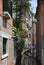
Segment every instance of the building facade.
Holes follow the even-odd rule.
[[[36,28],[37,18],[36,20],[35,15],[33,15],[32,27],[32,45],[35,46],[36,46]]]
[[[36,58],[36,26],[37,20],[35,18],[35,14],[33,14],[32,17],[32,43],[33,49],[32,47],[33,53],[33,57]],[[36,61],[37,60],[33,59],[32,64],[34,65],[35,64],[36,65]]]
[[[9,6],[13,6],[12,5],[12,1],[8,0],[0,0],[0,65],[13,65],[14,57],[14,46],[12,36],[12,13],[11,15],[12,11],[11,9],[13,8]],[[9,2],[9,5],[8,4]],[[9,7],[10,7],[10,8],[9,9]]]
[[[25,34],[25,47],[27,47],[28,48],[32,46],[32,17],[30,13],[26,13],[25,20],[25,22],[23,22],[23,26]],[[30,17],[31,17],[31,18],[30,19]]]
[[[38,5],[36,14],[37,22],[37,56],[38,58],[37,59],[40,64],[40,65],[44,65],[44,1],[42,0],[37,0]]]

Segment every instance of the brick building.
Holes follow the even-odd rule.
[[[33,17],[32,26],[32,45],[35,46],[36,46],[36,26],[37,20],[35,19],[35,15],[33,13]]]
[[[12,1],[8,0],[0,0],[0,65],[13,65],[14,55],[14,46],[12,36],[12,13],[11,15],[12,11]]]
[[[32,14],[32,42],[33,50],[32,48],[33,52],[33,56],[35,59],[36,55],[36,26],[37,20],[35,18],[35,14]],[[32,64],[35,65],[36,65],[36,61],[37,60],[33,59]]]
[[[37,60],[39,60],[40,64],[40,65],[44,65],[44,0],[37,0],[37,4],[38,2],[37,6],[38,4],[37,9],[36,15],[37,21]]]

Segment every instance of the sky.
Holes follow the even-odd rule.
[[[31,8],[33,13],[36,13],[37,1],[38,0],[34,0],[30,1],[31,3]]]

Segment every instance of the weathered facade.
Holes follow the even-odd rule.
[[[37,0],[38,5],[36,14],[37,20],[37,58],[40,64],[40,65],[44,65],[44,0]]]
[[[9,5],[7,4],[8,2],[8,0],[0,0],[0,65],[13,65],[14,57],[14,46],[12,36],[12,16],[11,18],[12,14],[9,13],[13,11],[7,9],[10,7],[6,7]],[[10,5],[13,3],[10,1],[11,4]],[[11,7],[9,8],[11,9]],[[7,2],[6,2],[6,1],[7,1]]]
[[[29,48],[30,47],[32,46],[32,18],[31,13],[26,13],[25,20],[24,24],[23,22],[23,26],[25,33],[25,47]],[[31,18],[30,19],[30,17],[31,17]]]
[[[33,15],[32,27],[32,45],[35,46],[36,46],[36,26],[37,20],[35,19],[35,15]]]
[[[33,52],[33,57],[36,58],[36,26],[37,20],[35,18],[35,14],[33,14],[32,17],[32,42],[33,50],[32,48]],[[32,62],[33,64],[34,65],[35,64],[36,65],[36,60],[34,58]]]

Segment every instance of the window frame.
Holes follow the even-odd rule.
[[[5,38],[3,37],[3,55],[7,54],[7,38]],[[6,47],[4,47],[4,44],[6,44]],[[5,39],[5,41],[4,40]],[[5,43],[4,42],[5,42]]]

